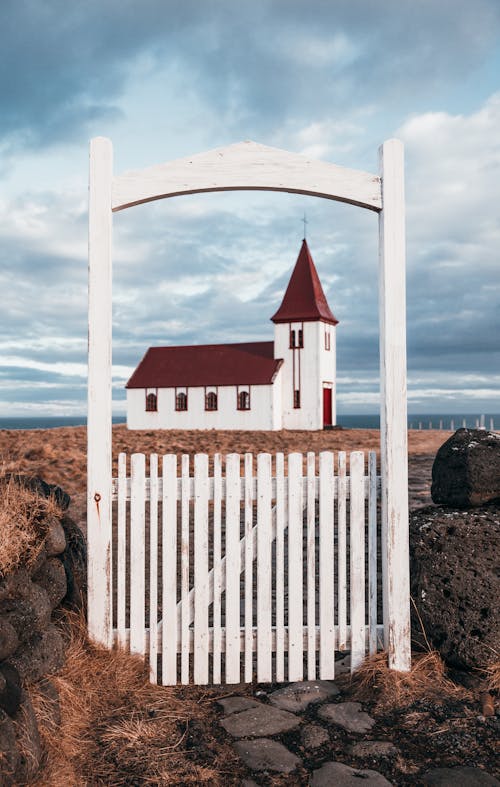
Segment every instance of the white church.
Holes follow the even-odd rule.
[[[127,425],[129,429],[176,429],[275,430],[285,429],[316,430],[336,425],[336,326],[338,322],[329,307],[305,238],[282,302],[271,320],[274,324],[274,341],[205,345],[150,347],[127,383]]]

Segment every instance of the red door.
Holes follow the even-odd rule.
[[[332,389],[324,387],[323,390],[323,426],[332,426]]]

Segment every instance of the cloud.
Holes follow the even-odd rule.
[[[2,5],[3,42],[0,65],[0,93],[3,98],[0,133],[5,151],[67,143],[113,127],[128,111],[122,100],[130,81],[138,78],[144,86],[160,77],[155,84],[160,103],[193,102],[204,108],[204,122],[220,129],[270,135],[284,122],[303,126],[302,118],[309,116],[311,123],[328,123],[328,115],[379,100],[382,86],[385,100],[397,99],[402,112],[429,96],[449,89],[450,81],[457,84],[467,72],[479,66],[498,39],[500,10],[495,0],[479,0],[473,5],[462,0],[410,4],[389,0],[382,8],[364,0],[308,3],[303,0],[263,0],[257,4],[236,6],[229,0],[201,3],[194,0],[144,0],[139,4],[126,0],[88,1],[83,4],[69,4],[60,0],[6,0]],[[159,108],[150,107],[156,117]]]

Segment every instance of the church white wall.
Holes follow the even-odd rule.
[[[335,400],[336,396],[336,350],[335,327],[322,322],[291,323],[292,330],[303,330],[303,349],[290,349],[290,324],[282,323],[275,325],[275,357],[284,359],[285,363],[282,368],[282,396],[283,428],[292,429],[319,430],[323,428],[323,382],[333,383],[332,404],[332,424],[336,422]],[[294,390],[297,385],[300,389],[301,399],[300,408],[294,408]],[[325,329],[330,331],[330,350],[325,349]]]
[[[281,374],[279,371],[273,385],[251,385],[250,398],[250,410],[237,410],[237,386],[219,386],[217,391],[218,395],[218,409],[214,411],[205,411],[205,389],[202,387],[188,388],[188,411],[175,411],[175,388],[158,388],[158,410],[154,412],[145,412],[145,389],[127,389],[127,428],[132,429],[187,429],[270,430],[281,428]]]

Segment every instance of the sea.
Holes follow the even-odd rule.
[[[500,429],[500,413],[468,414],[435,414],[408,414],[408,428],[413,429],[456,429],[463,426],[470,428],[483,425],[486,429]],[[86,416],[46,416],[16,417],[0,417],[0,430],[16,430],[45,429],[86,425]],[[337,425],[347,428],[363,428],[380,429],[380,418],[379,414],[337,414]],[[127,422],[125,416],[113,416],[113,424],[119,424]]]

